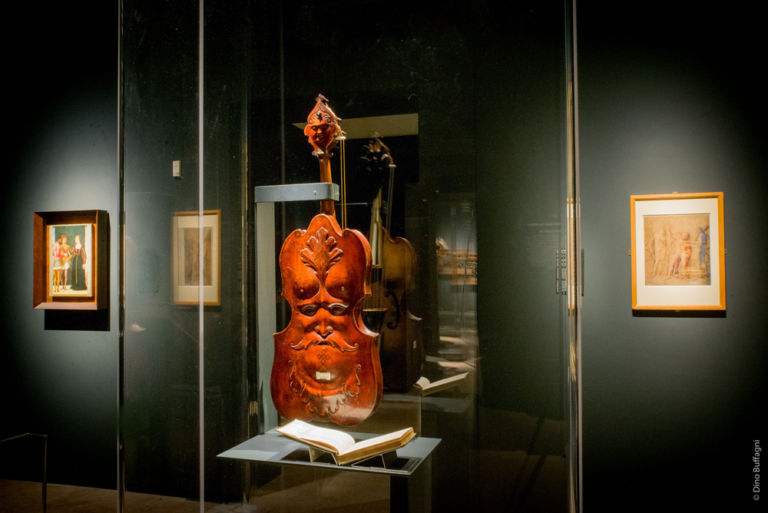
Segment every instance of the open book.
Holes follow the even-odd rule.
[[[333,429],[318,427],[296,419],[276,430],[283,435],[316,449],[330,453],[337,464],[344,465],[373,456],[393,451],[406,445],[415,435],[413,428],[411,427],[357,442],[347,433]]]
[[[432,394],[458,385],[464,381],[470,373],[464,372],[459,374],[432,382],[427,378],[423,376],[413,385],[416,389],[421,390],[421,394],[424,396]]]

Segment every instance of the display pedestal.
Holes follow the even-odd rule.
[[[431,511],[431,453],[442,440],[436,438],[416,437],[405,446],[397,450],[394,456],[390,454],[384,457],[372,458],[350,465],[337,465],[330,459],[321,458],[311,461],[308,446],[285,437],[272,430],[264,434],[254,437],[218,455],[217,457],[287,467],[296,466],[341,471],[389,475],[390,491],[390,512]],[[376,436],[354,433],[355,440]]]

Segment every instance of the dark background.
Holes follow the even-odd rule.
[[[767,301],[768,268],[764,265],[768,219],[765,207],[766,173],[765,121],[768,110],[763,84],[755,78],[763,49],[759,10],[742,1],[712,10],[691,2],[593,3],[581,2],[579,32],[582,232],[585,255],[585,287],[583,325],[584,502],[586,510],[656,510],[745,511],[752,503],[752,440],[765,437],[766,345],[765,324]],[[631,307],[629,195],[677,192],[724,191],[727,313],[725,317],[661,316],[632,316]]]
[[[751,505],[752,439],[763,437],[766,347],[763,332],[766,307],[766,249],[765,93],[758,75],[764,59],[760,15],[745,3],[733,3],[714,12],[694,3],[642,2],[626,8],[609,2],[582,2],[579,8],[579,68],[582,231],[585,254],[585,289],[583,319],[583,393],[584,505],[586,510],[733,510]],[[28,431],[50,435],[49,479],[55,482],[112,488],[116,483],[117,287],[118,181],[116,161],[116,4],[91,2],[86,4],[8,7],[14,30],[3,32],[6,97],[9,104],[3,214],[12,241],[0,259],[8,287],[0,297],[3,331],[0,347],[0,438]],[[726,317],[632,316],[630,299],[629,194],[724,191],[725,197],[726,280],[728,309]],[[31,217],[34,210],[107,209],[112,226],[110,326],[107,331],[45,331],[44,313],[31,309]],[[39,479],[34,441],[0,448],[0,472],[13,478]],[[524,373],[511,378],[491,369],[492,384],[511,387],[501,406],[518,407],[537,394],[522,393]],[[486,230],[505,228],[492,213],[506,202],[492,193],[500,186],[490,178],[479,180],[478,194],[488,194]],[[530,105],[506,118],[522,135],[546,106]],[[488,84],[504,51],[501,47],[477,64],[480,75]],[[504,302],[486,305],[486,327],[507,323]],[[496,176],[504,188],[515,189],[526,177],[515,172]],[[502,81],[487,88],[487,100],[502,101],[507,92]],[[500,169],[505,164],[480,142],[486,164]],[[516,315],[533,319],[523,330],[535,337],[536,312],[521,311]],[[536,84],[534,76],[509,87],[526,98],[525,84]],[[509,14],[519,20],[532,7],[520,2]],[[480,253],[496,251],[480,229]],[[535,41],[535,23],[530,33],[518,40]],[[508,66],[520,69],[512,52]],[[510,241],[505,248],[525,251]]]
[[[7,247],[0,257],[4,284],[0,299],[2,330],[0,346],[0,439],[27,432],[49,434],[49,479],[54,482],[112,488],[116,486],[117,384],[117,272],[118,182],[116,148],[117,2],[92,2],[69,4],[48,2],[43,5],[19,2],[6,6],[2,44],[4,104],[3,187],[2,216]],[[32,309],[32,218],[35,211],[81,210],[106,209],[111,226],[110,307],[109,316],[78,315],[76,324],[83,329],[45,329],[46,325],[64,327],[55,315]],[[3,476],[33,480],[41,480],[42,445],[38,439],[27,439],[0,445],[0,470]]]

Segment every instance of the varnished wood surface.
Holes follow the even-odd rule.
[[[275,335],[275,350],[271,378],[272,399],[281,416],[293,419],[331,421],[340,425],[353,425],[367,418],[377,406],[382,394],[382,380],[377,335],[366,328],[362,320],[362,301],[365,294],[370,293],[370,250],[367,240],[357,230],[342,230],[333,216],[318,213],[311,222],[307,230],[296,230],[287,237],[280,252],[280,266],[283,285],[282,294],[291,306],[291,318],[287,327]]]
[[[332,200],[324,200],[320,206],[321,212],[313,218],[306,230],[296,229],[286,239],[280,251],[279,264],[282,281],[282,294],[291,307],[291,317],[287,327],[274,335],[275,347],[270,386],[272,398],[278,412],[283,418],[328,421],[344,426],[357,424],[370,416],[380,401],[383,387],[377,334],[367,329],[362,319],[362,304],[364,296],[370,292],[371,251],[367,239],[357,230],[341,229],[336,219]],[[340,118],[331,110],[325,97],[318,95],[304,132],[319,162],[321,182],[331,182],[330,153],[342,131],[338,123]]]

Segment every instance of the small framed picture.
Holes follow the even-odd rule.
[[[632,290],[632,309],[637,310],[725,310],[725,264],[723,192],[699,193],[647,195],[633,195],[630,199],[631,223]]]
[[[194,305],[199,303],[199,286],[202,285],[204,305],[209,306],[221,305],[221,280],[220,265],[221,257],[220,222],[221,210],[205,210],[201,216],[197,211],[177,212],[173,214],[172,245],[173,300],[175,304],[186,305]],[[202,221],[202,271],[200,267],[200,229]]]
[[[33,306],[37,309],[82,310],[96,310],[108,308],[109,280],[109,233],[108,212],[99,210],[77,211],[35,212],[33,226]]]

